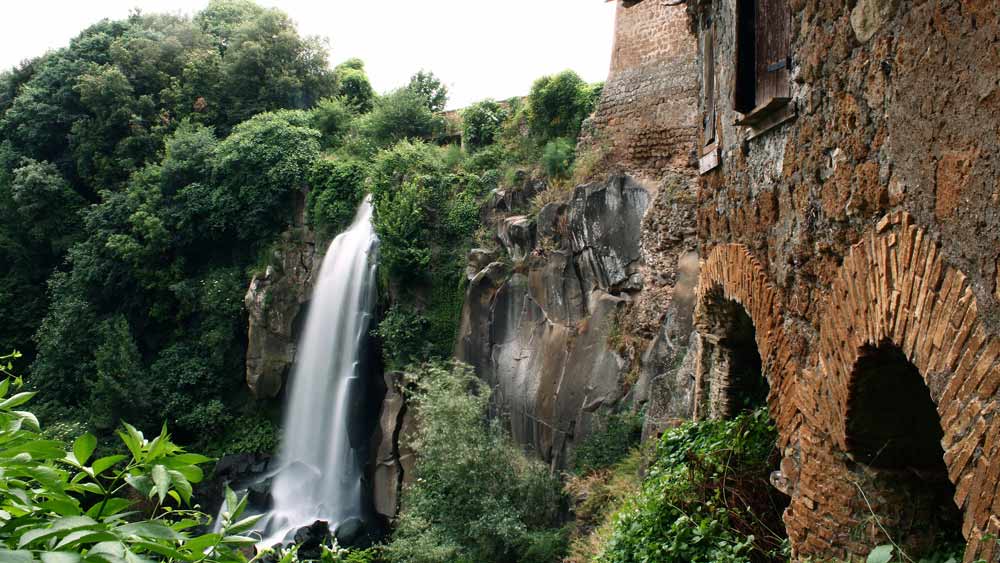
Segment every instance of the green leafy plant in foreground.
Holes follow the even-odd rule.
[[[98,438],[86,433],[71,443],[44,438],[36,415],[22,409],[36,393],[22,390],[22,381],[11,373],[14,353],[0,359],[0,448],[0,561],[14,563],[141,563],[151,561],[225,563],[246,561],[238,547],[256,543],[256,539],[239,535],[252,529],[259,517],[240,518],[246,503],[228,489],[220,533],[196,535],[190,531],[208,522],[208,516],[190,507],[192,485],[203,480],[202,465],[211,458],[187,452],[172,442],[165,426],[159,435],[150,440],[129,424],[123,424],[118,435],[127,453],[97,457]]]

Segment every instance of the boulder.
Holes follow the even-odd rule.
[[[347,548],[356,547],[365,535],[365,524],[361,519],[354,517],[345,520],[337,525],[334,535],[338,545],[343,548]]]
[[[318,559],[322,556],[322,547],[332,545],[332,536],[330,532],[329,523],[325,521],[317,520],[311,525],[300,528],[294,532],[294,544],[299,545],[298,555],[301,560]]]

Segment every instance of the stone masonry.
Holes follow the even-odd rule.
[[[624,171],[638,178],[661,180],[666,171],[679,171],[687,175],[692,159],[697,99],[694,37],[687,31],[687,18],[683,5],[668,6],[659,1],[641,3],[627,8],[619,2],[616,17],[615,36],[610,73],[595,113],[586,125],[579,152],[596,151],[601,157],[601,171]]]
[[[715,143],[701,177],[698,193],[698,239],[703,258],[695,323],[704,342],[726,344],[725,321],[732,302],[744,308],[752,322],[783,458],[775,480],[792,498],[784,518],[796,560],[862,560],[872,547],[892,540],[915,556],[933,547],[934,535],[949,524],[937,516],[947,511],[931,493],[945,487],[957,516],[956,527],[968,542],[966,560],[1000,561],[996,537],[1000,529],[1000,312],[997,283],[1000,240],[1000,3],[990,0],[789,0],[789,97],[781,102],[781,119],[753,123],[735,109],[738,0],[688,0],[692,26],[699,34],[699,65],[713,64],[712,91],[701,81],[699,112],[714,120]],[[940,474],[922,467],[883,467],[863,457],[852,434],[867,389],[884,384],[895,366],[866,371],[863,367],[875,348],[899,352],[899,361],[915,369],[940,427]],[[701,346],[694,404],[701,409],[708,388],[727,385],[725,370],[707,369],[719,347]],[[723,415],[724,408],[701,411]],[[711,51],[704,47],[711,31]]]

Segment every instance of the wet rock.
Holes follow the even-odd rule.
[[[345,520],[338,525],[334,535],[338,545],[343,548],[349,548],[357,546],[360,540],[362,540],[365,534],[365,524],[361,519],[352,517]]]
[[[322,546],[327,546],[332,545],[329,523],[325,521],[318,520],[309,526],[303,527],[295,531],[293,542],[299,546],[298,554],[300,559],[319,559],[322,554]]]

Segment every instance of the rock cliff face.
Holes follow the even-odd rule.
[[[646,374],[641,397],[632,392],[639,372],[640,353],[648,348],[644,339],[633,334],[628,315],[639,314],[638,307],[658,307],[666,304],[645,302],[642,297],[649,273],[643,247],[645,232],[659,228],[649,213],[650,209],[671,213],[675,204],[663,205],[662,199],[674,200],[677,194],[651,186],[644,186],[626,176],[616,176],[603,183],[578,186],[567,202],[547,204],[533,217],[519,215],[496,218],[497,235],[504,257],[482,266],[490,251],[474,250],[469,254],[470,281],[455,355],[474,366],[478,374],[494,388],[494,413],[508,421],[514,440],[535,450],[554,467],[564,467],[571,459],[573,449],[607,413],[646,401],[657,371]],[[690,330],[690,306],[688,312],[672,317],[672,326],[687,323],[687,327],[660,339],[660,347],[686,349]],[[672,273],[649,285],[651,289],[675,283]],[[653,314],[650,340],[662,314]],[[650,357],[670,356],[652,349]],[[683,246],[683,233],[678,233],[677,241]]]
[[[282,235],[272,248],[264,274],[254,275],[244,301],[248,314],[248,337],[246,382],[257,399],[272,398],[278,395],[287,377],[295,356],[298,331],[304,321],[305,314],[313,286],[313,274],[318,271],[323,252],[318,252],[313,231],[304,225],[302,212],[296,214],[296,221]]]

